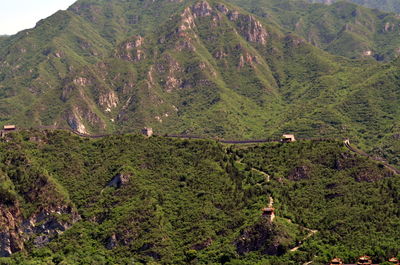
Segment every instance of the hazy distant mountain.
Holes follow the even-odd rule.
[[[313,45],[333,54],[344,56],[351,58],[361,58],[370,56],[374,57],[378,60],[391,60],[397,57],[400,52],[400,18],[396,15],[382,12],[366,8],[347,2],[342,1],[331,5],[321,5],[309,4],[300,1],[286,0],[252,0],[248,1],[238,0],[230,0],[238,5],[259,16],[274,21],[288,31],[292,31],[301,36]]]
[[[0,35],[0,42],[8,38],[10,36],[6,35]]]
[[[379,9],[383,11],[394,12],[399,13],[400,11],[400,0],[346,0],[361,5],[366,6],[366,7]],[[309,2],[316,3],[323,3],[330,4],[334,2],[337,2],[339,0],[308,0]]]

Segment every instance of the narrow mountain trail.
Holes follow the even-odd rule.
[[[305,241],[314,235],[318,232],[318,230],[314,230],[303,227],[305,229],[309,231],[309,232],[305,238],[302,240]],[[294,252],[299,250],[300,248],[304,243],[305,242],[299,242],[301,243],[297,246],[289,250],[290,252]]]
[[[254,171],[264,176],[267,183],[271,181],[271,176],[267,173],[258,169],[257,169],[253,167],[251,167],[251,171]],[[243,159],[240,159],[235,162],[238,163],[242,165],[247,166],[247,164],[243,163]]]
[[[269,203],[268,207],[271,208],[273,207],[274,200],[273,199],[270,195],[269,197]]]
[[[302,228],[309,232],[308,233],[303,239],[303,241],[301,242],[295,247],[289,250],[291,252],[295,252],[299,250],[306,240],[307,240],[317,233],[318,233],[318,230],[309,229],[309,228],[304,227]],[[271,180],[271,176],[267,173],[258,169],[251,167],[251,170],[256,172],[264,176],[265,176],[266,182],[270,182]],[[273,208],[274,202],[274,200],[272,196],[269,196],[269,202],[268,206],[269,208]],[[247,166],[247,164],[243,163],[243,159],[239,159],[241,160],[237,160],[236,162],[242,165]],[[293,223],[294,222],[290,219],[286,219],[289,223]],[[311,262],[305,263],[302,265],[308,265],[312,263],[312,260]]]
[[[255,168],[251,168],[252,171],[255,171],[260,174],[264,176],[266,180],[266,182],[270,182],[271,178],[271,176],[265,172],[257,169]]]

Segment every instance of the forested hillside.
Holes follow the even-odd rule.
[[[350,264],[360,255],[369,254],[377,264],[399,254],[400,196],[400,178],[385,163],[400,167],[400,19],[398,15],[368,8],[344,1],[326,1],[329,5],[286,0],[79,0],[69,8],[40,21],[35,27],[12,36],[0,36],[0,125],[15,124],[19,129],[0,138],[0,264],[257,264],[270,265],[325,264],[337,255]],[[167,138],[168,134],[200,136],[206,139],[278,139],[284,133],[293,133],[300,141],[289,143],[274,142],[263,144],[229,145],[213,140]],[[397,1],[364,1],[360,4],[392,11],[398,11]],[[344,145],[344,138],[373,157],[359,156]],[[144,127],[153,127],[156,136],[148,138],[134,134]],[[110,134],[99,138],[79,137],[70,130],[82,136]],[[266,214],[275,208],[275,219]]]
[[[233,1],[249,11],[222,1],[91,1],[82,0],[73,5],[68,11],[61,11],[42,21],[34,29],[21,32],[0,42],[0,110],[1,124],[11,123],[24,128],[44,126],[65,127],[84,133],[134,131],[145,126],[152,127],[159,134],[189,134],[228,138],[260,138],[277,137],[285,132],[293,132],[302,137],[350,137],[368,151],[373,150],[393,162],[397,159],[399,108],[399,78],[398,61],[382,63],[375,61],[393,58],[398,40],[397,28],[398,20],[395,16],[344,3],[329,6],[271,0],[249,2]],[[326,23],[317,28],[311,24],[321,14],[326,14]],[[360,58],[356,60],[334,56],[338,54]]]
[[[352,58],[374,58],[380,61],[384,60],[389,61],[397,57],[400,51],[400,38],[398,37],[400,29],[400,19],[398,15],[386,13],[356,5],[346,1],[342,1],[329,5],[324,5],[308,4],[303,1],[283,0],[253,0],[249,1],[235,0],[230,0],[253,13],[268,20],[273,20],[285,30],[294,32],[315,46],[334,54]]]
[[[292,264],[314,260],[314,264],[324,264],[334,256],[340,256],[351,262],[359,255],[367,253],[377,262],[384,261],[389,256],[398,255],[399,195],[400,182],[397,177],[377,163],[352,153],[339,141],[302,141],[286,144],[274,143],[257,146],[225,146],[210,140],[183,140],[158,137],[145,138],[138,135],[111,136],[99,139],[80,138],[63,131],[47,132],[26,131],[7,135],[1,142],[0,166],[1,170],[0,223],[4,229],[0,234],[0,255],[12,257],[0,259],[0,264],[127,264],[131,262],[138,264]],[[262,216],[261,209],[272,203],[276,210],[276,217],[272,223]]]
[[[383,11],[391,12],[400,13],[400,1],[398,0],[346,0],[348,1],[371,8],[379,9]],[[339,1],[337,0],[308,0],[309,2],[314,3],[324,3],[329,4]]]

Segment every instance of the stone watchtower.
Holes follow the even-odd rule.
[[[275,217],[275,209],[271,207],[267,207],[262,209],[262,217],[266,219],[270,222],[272,223]]]
[[[285,143],[294,142],[296,141],[295,135],[291,134],[284,134],[283,136],[282,134],[281,141],[281,142]]]
[[[151,128],[146,127],[142,129],[142,134],[146,136],[147,137],[151,137],[153,134],[153,129]]]

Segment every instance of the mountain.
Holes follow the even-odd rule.
[[[363,52],[377,49],[379,58],[392,59],[397,45],[397,18],[390,14],[365,9],[352,4],[338,3],[330,6],[281,1],[208,1],[121,1],[85,1],[77,2],[68,9],[39,22],[35,28],[10,37],[0,43],[0,117],[2,125],[11,123],[24,128],[46,126],[71,129],[84,133],[96,134],[137,131],[145,126],[152,127],[157,134],[184,134],[228,138],[278,138],[283,133],[292,132],[301,137],[336,138],[349,137],[361,147],[394,163],[398,163],[399,135],[399,60],[379,62]],[[322,26],[312,26],[313,19],[324,13],[329,22]],[[302,20],[296,31],[292,28]],[[355,59],[339,56],[358,57],[363,58]]]
[[[300,141],[288,144],[270,143],[259,145],[226,146],[211,140],[187,140],[158,137],[145,138],[139,135],[114,135],[98,139],[82,138],[64,131],[37,131],[31,130],[8,134],[0,140],[0,196],[0,256],[0,263],[6,264],[158,264],[297,264],[312,261],[316,264],[326,264],[333,256],[339,256],[352,263],[358,255],[368,253],[377,262],[382,262],[390,255],[398,255],[399,194],[400,186],[399,178],[381,164],[351,152],[340,141]],[[276,209],[276,217],[272,220],[260,210],[269,205]]]
[[[294,32],[302,37],[315,46],[320,48],[333,54],[344,56],[351,58],[364,58],[373,57],[379,60],[384,60],[389,61],[397,57],[400,51],[400,45],[399,30],[400,18],[394,14],[390,14],[366,8],[347,2],[342,1],[328,5],[320,5],[310,4],[300,1],[285,0],[283,1],[271,0],[267,1],[257,0],[247,1],[237,0],[231,1],[260,17],[271,19],[284,28],[284,30]]]
[[[391,12],[400,13],[400,1],[398,0],[348,0],[350,1],[357,4],[365,6],[369,8],[373,8],[388,12]],[[322,3],[329,4],[339,1],[337,0],[308,0],[309,2],[314,3]]]

